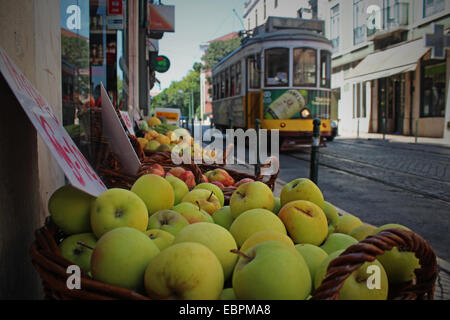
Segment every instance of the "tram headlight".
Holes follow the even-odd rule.
[[[301,118],[306,119],[311,117],[311,111],[310,113],[309,109],[305,108],[303,109],[302,109],[300,113],[301,117]]]

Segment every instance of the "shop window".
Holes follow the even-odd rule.
[[[274,48],[272,49],[267,49],[265,52],[265,85],[269,87],[284,86],[288,86],[289,82],[289,48]]]
[[[320,60],[320,66],[321,70],[320,75],[320,86],[323,88],[330,88],[331,84],[331,53],[327,51],[321,51]]]
[[[236,95],[240,95],[241,93],[242,82],[241,67],[241,62],[238,62],[236,65]]]
[[[422,67],[422,72],[421,95],[422,100],[420,113],[421,117],[445,117],[446,95],[446,62],[427,62]]]
[[[294,81],[293,85],[297,86],[316,87],[316,50],[308,48],[296,48],[293,53],[294,61]]]
[[[249,87],[252,89],[259,89],[260,87],[261,82],[260,73],[260,64],[259,59],[255,56],[253,57],[249,57],[248,60],[248,69]]]

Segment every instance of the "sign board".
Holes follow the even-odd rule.
[[[107,8],[108,12],[108,15],[123,15],[123,1],[121,0],[108,0],[108,4]]]
[[[151,62],[152,66],[156,72],[163,73],[167,72],[169,70],[170,66],[170,60],[165,56],[161,55],[153,57]]]
[[[107,16],[106,21],[107,19],[107,28],[111,30],[120,30],[124,29],[124,19],[122,15],[114,15],[110,16]]]
[[[98,196],[107,189],[99,177],[82,154],[53,112],[52,108],[45,99],[35,88],[17,67],[2,48],[0,48],[0,72],[8,84],[24,111],[63,171],[70,183],[75,187],[85,192],[94,196]]]
[[[121,116],[128,130],[131,135],[136,135],[134,129],[133,123],[128,113],[129,112],[124,111],[120,111]]]
[[[162,5],[148,4],[149,29],[149,31],[166,32],[175,32],[175,6],[169,5]]]
[[[103,126],[103,132],[112,151],[118,159],[123,168],[124,172],[130,175],[136,175],[139,169],[141,164],[137,155],[125,131],[119,118],[102,83],[101,85],[102,120]]]
[[[158,52],[159,50],[159,40],[155,39],[153,39],[147,38],[148,51],[149,50],[151,52]]]
[[[164,117],[167,121],[167,123],[177,125],[178,127],[181,114],[181,113],[180,109],[174,108],[156,108],[155,111],[155,116],[158,117]]]

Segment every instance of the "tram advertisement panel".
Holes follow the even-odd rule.
[[[324,119],[328,119],[329,117],[330,93],[328,91],[296,89],[285,89],[281,90],[264,90],[264,119],[302,119],[301,110],[308,109],[312,117],[318,117]]]

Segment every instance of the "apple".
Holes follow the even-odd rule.
[[[63,231],[68,235],[82,233],[91,232],[90,219],[90,210],[96,198],[70,185],[64,185],[55,191],[51,196],[48,202],[48,209],[53,222]]]
[[[230,207],[229,206],[225,206],[213,213],[212,217],[215,223],[223,227],[228,230],[229,230],[230,227],[234,219],[233,218]]]
[[[279,197],[274,197],[274,207],[273,212],[278,215],[278,214],[281,209],[281,202]]]
[[[375,260],[374,261],[365,263],[358,269],[351,274],[344,282],[339,292],[339,300],[386,300],[388,296],[388,287],[389,285],[387,275],[382,265],[379,261]],[[324,260],[316,272],[314,283],[315,288],[319,287],[326,275],[329,263],[340,255],[345,250],[341,250],[332,253]],[[372,275],[373,271],[368,273],[368,268],[375,265],[379,271],[380,279],[380,288],[369,288],[368,283],[368,278]]]
[[[180,178],[182,174],[186,171],[184,168],[180,167],[174,167],[169,170],[166,175],[170,175],[174,176],[178,178]]]
[[[108,231],[120,227],[131,227],[144,232],[147,228],[149,218],[145,204],[136,194],[128,190],[116,188],[113,188],[103,192],[95,201],[91,209],[90,219],[92,230],[98,239],[99,238]]]
[[[243,213],[235,219],[230,227],[230,231],[237,243],[240,248],[247,239],[257,232],[265,230],[274,230],[286,234],[286,229],[282,221],[275,215],[271,211],[264,209],[253,209],[247,211]]]
[[[132,290],[139,291],[144,288],[144,277],[145,271],[150,261],[158,255],[160,251],[157,246],[145,233],[133,228],[125,227],[121,227],[110,231],[102,236],[98,241],[93,251],[91,259],[91,272],[94,279],[108,284]]]
[[[226,187],[233,185],[234,185],[235,181],[234,180],[225,169],[216,169],[206,172],[205,174],[209,182],[212,182],[216,181],[220,182]]]
[[[270,210],[268,211],[273,211],[275,204],[274,197],[272,192],[270,188],[265,184],[261,182],[251,182],[242,185],[237,188],[233,193],[230,199],[230,208],[234,219],[247,210],[260,208]]]
[[[197,205],[195,205],[189,202],[181,202],[181,203],[172,208],[172,210],[177,212],[181,214],[189,223],[190,224],[200,222],[207,222],[214,223],[214,222],[211,216]]]
[[[174,190],[169,182],[165,179],[157,175],[151,174],[147,174],[140,177],[132,186],[131,191],[138,195],[144,202],[147,208],[149,217],[153,214],[158,211],[172,208],[174,204],[175,198],[175,194]]]
[[[264,230],[255,233],[246,240],[240,248],[240,252],[241,251],[245,252],[246,251],[252,247],[260,243],[268,241],[275,240],[284,242],[289,245],[294,246],[294,244],[291,238],[290,238],[285,234],[278,231],[272,230]]]
[[[327,218],[328,224],[329,225],[336,225],[338,220],[339,216],[337,209],[330,203],[326,201],[324,201],[323,210]]]
[[[415,278],[415,270],[421,267],[419,260],[416,256],[414,252],[400,252],[397,247],[394,247],[390,250],[385,252],[384,254],[377,256],[377,258],[383,266],[387,274],[390,283],[395,284],[399,284],[411,281]],[[396,228],[411,231],[410,229],[402,225],[396,224],[388,224],[381,226],[374,231],[373,234],[377,234],[382,231],[387,229]]]
[[[209,248],[217,257],[222,265],[224,276],[224,280],[227,280],[232,273],[238,257],[237,255],[231,252],[231,250],[236,250],[237,248],[236,242],[230,232],[224,228],[218,225],[210,223],[200,222],[188,226],[181,230],[175,238],[174,244],[185,242],[194,242],[202,244]]]
[[[189,202],[193,204],[197,204],[200,208],[206,212],[211,215],[216,211],[221,208],[220,200],[218,198],[214,193],[214,191],[203,189],[194,189],[187,194],[183,197],[182,202]]]
[[[348,234],[354,229],[362,225],[363,225],[363,223],[360,219],[355,216],[351,215],[344,215],[338,217],[337,222],[335,226],[335,232],[340,233]]]
[[[202,178],[205,183],[209,183],[209,181],[207,177],[203,174],[202,173]]]
[[[161,144],[156,140],[152,140],[148,142],[144,149],[146,151],[157,151],[157,150],[160,146]]]
[[[240,181],[235,183],[234,185],[235,187],[239,187],[241,185],[246,184],[244,183],[254,182],[254,179],[249,178],[245,178],[241,180]]]
[[[236,296],[234,292],[233,288],[227,288],[223,290],[219,297],[219,300],[237,300]]]
[[[209,183],[216,185],[217,186],[222,190],[226,187],[221,183],[217,181],[214,181]]]
[[[161,165],[157,164],[152,164],[146,171],[147,174],[154,174],[163,177],[165,176],[165,172],[163,167]]]
[[[185,227],[190,223],[179,213],[175,211],[169,210],[161,210],[152,215],[149,220],[147,230],[154,229],[160,229],[164,231],[168,232],[175,236]]]
[[[190,171],[185,171],[182,175],[181,173],[180,179],[184,181],[189,188],[192,188],[196,186],[196,183],[194,174]]]
[[[194,190],[199,189],[203,189],[208,190],[214,192],[214,195],[218,198],[220,203],[220,207],[223,207],[224,205],[224,195],[222,191],[217,185],[210,183],[201,183],[194,188]]]
[[[328,226],[326,216],[320,207],[309,201],[299,200],[290,202],[281,209],[278,216],[283,222],[288,232],[289,236],[293,239],[296,244],[303,243],[309,243],[315,245],[320,245],[326,238],[328,234]]]
[[[240,252],[241,257],[239,259],[234,270],[232,281],[233,289],[238,300],[304,300],[310,295],[312,286],[311,277],[306,262],[294,247],[280,241],[267,241],[256,245],[245,252]]]
[[[343,250],[341,249],[346,249],[352,245],[358,243],[358,240],[348,235],[340,233],[334,233],[330,235],[329,235],[325,242],[325,243],[322,244],[320,248],[324,250],[326,253],[330,254],[336,251]]]
[[[315,183],[309,179],[305,178],[296,179],[287,184],[283,187],[280,195],[281,205],[283,207],[288,203],[292,201],[303,200],[309,201],[315,204],[321,208],[323,208],[324,203],[324,199],[323,195],[321,191]]]
[[[79,234],[72,235],[64,239],[59,245],[59,247],[62,257],[66,259],[72,263],[78,265],[83,271],[88,272],[90,271],[90,262],[92,253],[92,249],[90,249],[78,243],[79,241],[84,243],[91,247],[95,247],[97,240],[93,233],[83,233]]]
[[[320,266],[323,261],[329,256],[324,250],[317,246],[309,244],[298,244],[294,246],[300,254],[301,254],[308,266],[309,272],[310,270],[311,279],[315,279],[315,275],[317,270]],[[314,288],[314,282],[313,285]]]
[[[148,296],[153,299],[160,299],[167,300],[171,299],[184,300],[217,300],[222,292],[224,282],[222,266],[216,255],[209,248],[202,244],[193,242],[185,242],[183,243],[174,244],[160,252],[161,253],[151,260],[145,272],[145,286]]]
[[[189,189],[185,182],[180,179],[176,177],[171,175],[167,175],[165,178],[171,185],[174,191],[174,205],[178,205],[181,201],[184,196],[189,192]]]
[[[145,232],[153,242],[157,245],[160,250],[162,250],[170,246],[173,242],[175,238],[175,236],[168,232],[160,229],[150,229]]]
[[[377,228],[374,226],[368,224],[364,224],[350,231],[348,235],[352,236],[354,238],[359,241],[361,241],[368,237],[368,236],[373,235],[374,232]]]

